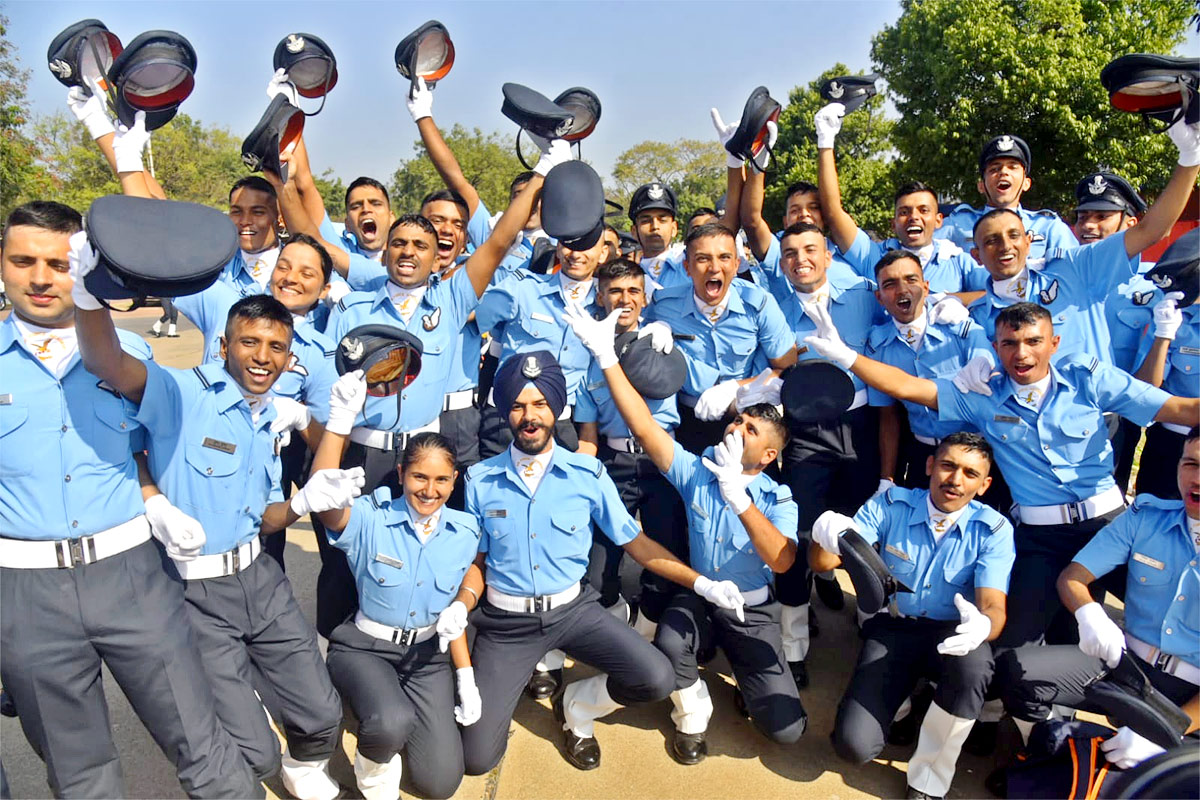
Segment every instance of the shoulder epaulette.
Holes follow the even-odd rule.
[[[333,350],[323,350],[323,355],[327,358],[334,358],[336,355],[336,348]]]
[[[392,500],[391,490],[387,487],[381,486],[372,492],[369,496],[371,502],[375,508],[381,508]]]
[[[1138,494],[1129,508],[1132,513],[1138,513],[1147,508],[1166,510],[1183,509],[1183,504],[1182,500],[1167,499],[1149,494]]]
[[[1059,216],[1056,212],[1050,209],[1041,209],[1031,212],[1037,216],[1053,218],[1057,219]]]
[[[197,366],[192,369],[193,373],[194,373],[204,389],[207,389],[211,387],[211,383],[203,373],[201,367]]]

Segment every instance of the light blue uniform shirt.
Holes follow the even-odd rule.
[[[1113,455],[1102,413],[1112,411],[1143,427],[1149,423],[1170,396],[1093,357],[1067,356],[1051,366],[1052,382],[1038,414],[1017,402],[1007,373],[991,377],[992,396],[959,391],[949,379],[936,381],[940,421],[964,421],[985,434],[1017,504],[1029,506],[1056,505],[1084,500],[1114,487]]]
[[[136,406],[100,385],[99,378],[86,371],[77,353],[60,381],[25,347],[12,314],[0,323],[0,537],[33,540],[55,540],[85,536],[104,531],[145,513],[133,454],[143,449],[143,430],[135,418]],[[138,335],[117,330],[123,350],[147,362],[152,351]]]
[[[741,380],[753,376],[756,356],[764,362],[785,356],[795,343],[793,335],[777,302],[764,288],[735,277],[727,290],[727,304],[725,312],[715,326],[697,309],[692,283],[678,285],[656,292],[653,303],[644,311],[643,322],[664,321],[675,334],[692,338],[677,339],[675,344],[688,359],[687,377],[680,395],[686,398],[685,404],[693,405],[701,393],[720,382],[731,379]]]
[[[1131,373],[1135,372],[1140,362],[1137,356],[1143,339],[1153,319],[1153,307],[1162,297],[1162,293],[1143,274],[1155,265],[1151,262],[1141,262],[1137,275],[1121,283],[1105,302],[1105,315],[1108,326],[1112,363],[1119,368]]]
[[[588,368],[585,383],[577,395],[573,420],[577,423],[597,423],[599,435],[606,438],[628,438],[631,433],[615,405],[602,370],[593,359]],[[680,419],[674,395],[664,399],[643,398],[654,419],[664,431],[670,432],[679,426]]]
[[[475,517],[443,506],[435,531],[423,544],[415,531],[411,508],[403,497],[393,500],[389,489],[382,487],[371,494],[357,499],[351,508],[350,520],[343,532],[327,531],[330,544],[345,552],[356,582],[360,610],[371,620],[394,628],[413,629],[435,624],[440,613],[454,600],[466,571],[473,562],[478,550],[480,534]]]
[[[793,290],[781,267],[781,250],[782,232],[777,232],[759,264],[760,270],[766,280],[766,288],[773,294]],[[827,239],[826,246],[832,257],[830,265],[827,269],[827,275],[831,276],[835,275],[848,279],[858,274],[855,269],[843,256],[837,246]],[[873,281],[873,274],[867,279]]]
[[[1068,250],[1078,248],[1078,242],[1068,225],[1052,210],[1029,210],[1019,206],[1015,210],[1020,215],[1026,230],[1032,234],[1029,259],[1047,258],[1058,250]],[[973,238],[974,225],[981,216],[995,209],[988,207],[977,209],[962,203],[954,209],[952,213],[944,218],[943,224],[934,234],[935,239],[948,239],[968,254],[974,245]]]
[[[259,284],[252,275],[240,249],[239,249],[223,269],[217,281],[226,285],[235,291],[239,298],[254,295],[270,293],[269,280],[266,285]]]
[[[671,467],[663,474],[685,500],[689,530],[689,552],[692,569],[715,581],[732,580],[743,593],[774,584],[774,574],[757,552],[743,523],[722,498],[716,476],[703,465],[701,457],[689,452],[676,442]],[[764,473],[759,473],[747,488],[753,506],[759,509],[785,538],[797,542],[798,510],[790,489],[777,483]],[[706,448],[704,456],[712,459],[714,448]]]
[[[582,386],[591,356],[563,318],[566,306],[558,274],[545,275],[517,272],[486,291],[476,312],[476,322],[480,331],[489,332],[501,343],[500,364],[517,352],[547,350],[556,358],[566,377],[568,404],[573,405]],[[587,311],[593,312],[598,309],[596,298],[597,285],[594,280],[586,296],[580,300]]]
[[[942,378],[951,380],[963,366],[977,356],[986,355],[994,362],[995,358],[992,348],[981,328],[970,320],[954,325],[943,323],[926,325],[925,333],[917,352],[904,342],[894,322],[890,319],[873,327],[868,337],[865,353],[869,358],[899,368],[912,375],[932,380]],[[938,419],[938,413],[918,403],[904,402],[912,433],[930,439],[939,440],[950,434],[965,429],[961,422],[943,422]],[[880,407],[890,406],[898,401],[875,388],[868,388],[869,405]],[[926,318],[934,305],[926,301]]]
[[[692,279],[687,273],[684,261],[686,254],[686,250],[681,248],[674,256],[663,258],[655,274],[653,266],[655,259],[643,258],[640,264],[646,272],[648,278],[656,283],[659,289],[667,288],[683,284],[692,285]]]
[[[385,285],[373,293],[354,292],[343,298],[330,321],[331,337],[336,344],[353,328],[366,324],[384,324],[404,329],[417,336],[423,343],[420,374],[412,383],[402,390],[401,420],[396,419],[396,397],[369,397],[355,424],[374,429],[397,432],[410,431],[429,424],[440,415],[461,329],[479,302],[466,271],[459,270],[446,281],[432,275],[419,305],[406,325],[395,307]]]
[[[145,389],[137,418],[147,428],[150,472],[159,488],[176,507],[201,523],[207,536],[202,555],[226,552],[258,536],[266,505],[284,500],[280,486],[281,468],[277,452],[278,436],[269,430],[276,411],[268,404],[255,424],[241,388],[221,365],[209,364],[189,370],[170,369],[149,362]]]
[[[932,243],[934,248],[928,263],[923,266],[923,273],[932,293],[953,293],[985,290],[989,277],[988,272],[971,256],[949,240],[935,238]],[[871,240],[864,230],[859,229],[854,241],[844,255],[844,259],[858,275],[871,281],[875,281],[875,265],[889,250],[903,250],[897,238],[891,238],[881,243]]]
[[[1042,269],[1027,269],[1028,280],[1026,300],[1044,306],[1051,313],[1055,334],[1061,337],[1056,359],[1072,354],[1085,354],[1098,357],[1106,364],[1111,363],[1112,353],[1105,311],[1106,302],[1120,284],[1134,275],[1139,263],[1137,256],[1130,258],[1125,251],[1125,232],[1120,232],[1094,244],[1051,253]],[[973,319],[982,327],[990,338],[994,338],[996,320],[1001,310],[1013,302],[998,297],[990,280],[986,295],[970,307]]]
[[[1073,559],[1098,578],[1123,565],[1128,567],[1125,595],[1124,629],[1134,637],[1200,667],[1200,569],[1182,500],[1163,500],[1148,493],[1137,496],[1131,507],[1100,531]]]
[[[623,506],[613,481],[597,459],[556,446],[535,493],[531,494],[524,480],[517,474],[509,449],[469,468],[466,490],[466,508],[483,530],[478,551],[486,553],[486,584],[506,594],[528,597],[559,593],[580,582],[586,573],[592,541],[592,523],[615,544],[624,545],[636,538],[641,529]]]
[[[1200,307],[1194,304],[1181,310],[1183,317],[1183,322],[1169,346],[1164,369],[1164,376],[1161,388],[1170,394],[1182,397],[1200,397]],[[1136,359],[1138,368],[1144,361],[1155,338],[1152,327],[1143,340]]]
[[[910,490],[897,487],[870,499],[853,518],[863,538],[870,544],[878,544],[883,561],[897,579],[912,589],[912,593],[899,592],[895,596],[898,611],[906,616],[939,620],[960,620],[960,614],[954,603],[954,594],[961,594],[965,600],[974,603],[976,588],[991,588],[1007,594],[1015,553],[1012,524],[999,513],[975,499],[971,501],[951,529],[936,541],[929,525],[928,490]]]

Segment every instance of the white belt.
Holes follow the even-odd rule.
[[[868,391],[865,389],[861,389],[855,392],[852,404],[848,407],[847,411],[851,411],[861,407],[867,405],[868,401]]]
[[[1164,653],[1160,649],[1138,639],[1127,632],[1125,636],[1128,649],[1156,668],[1168,674],[1172,675],[1195,685],[1200,685],[1200,668],[1176,656]]]
[[[384,431],[363,427],[356,427],[352,429],[349,437],[351,441],[376,449],[389,451],[403,449],[411,437],[421,432],[440,432],[440,421],[436,417],[432,422],[427,425],[409,431],[401,432]]]
[[[749,607],[761,605],[767,601],[769,597],[769,587],[765,585],[756,589],[748,591],[741,592],[745,606]]]
[[[1047,525],[1072,524],[1097,517],[1123,507],[1125,503],[1123,494],[1118,487],[1114,486],[1108,490],[1080,502],[1057,505],[1039,506],[1023,506],[1018,504],[1013,506],[1013,513],[1021,523],[1029,525]]]
[[[575,599],[580,594],[581,586],[577,583],[556,594],[532,597],[514,596],[503,593],[489,586],[487,590],[487,599],[494,606],[502,610],[514,612],[533,613],[550,610],[564,605]]]
[[[636,454],[641,454],[645,452],[643,447],[639,441],[634,437],[606,437],[606,442],[609,448],[617,452]],[[667,431],[668,435],[673,439],[675,438],[673,431]]]
[[[1190,431],[1189,427],[1172,423],[1160,422],[1158,424],[1167,430],[1177,434],[1186,436]]]
[[[0,568],[33,569],[70,568],[93,563],[136,547],[151,538],[150,526],[144,515],[139,515],[123,523],[95,534],[77,538],[56,540],[27,540],[11,538],[0,538]]]
[[[561,420],[572,418],[573,410],[573,404],[566,404],[556,419]],[[496,407],[494,399],[494,389],[489,392],[487,399],[487,405],[494,407]]]
[[[445,394],[442,408],[443,412],[460,410],[468,408],[475,404],[478,393],[477,389],[474,388]]]
[[[198,580],[229,576],[247,569],[259,555],[261,548],[260,537],[256,536],[250,540],[229,551],[215,554],[199,556],[189,561],[175,561],[176,568],[183,580]]]
[[[938,445],[938,440],[930,437],[921,436],[914,433],[913,438],[918,442],[928,446],[935,447]]]
[[[429,625],[421,628],[409,629],[396,628],[373,621],[364,615],[360,609],[355,616],[354,623],[357,628],[364,633],[378,639],[405,646],[409,646],[429,640],[436,634],[436,625]]]

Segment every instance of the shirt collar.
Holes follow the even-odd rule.
[[[207,382],[210,389],[215,393],[219,410],[223,413],[245,402],[241,387],[226,370],[223,363],[210,363],[195,368]],[[260,426],[265,422],[269,422],[275,418],[275,411],[272,404],[268,405],[260,415],[256,425]]]
[[[15,322],[16,317],[15,312],[10,312],[9,316],[2,322],[0,322],[0,352],[5,352],[17,342],[17,332]]]

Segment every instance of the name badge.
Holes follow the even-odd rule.
[[[405,564],[402,560],[396,559],[381,553],[377,553],[375,557],[376,561],[393,567],[401,570]]]
[[[507,514],[507,509],[489,509],[484,512],[484,518],[506,518]]]
[[[556,324],[554,318],[548,315],[542,314],[538,312],[534,312],[529,315],[532,319],[552,324]]]
[[[205,437],[202,443],[203,447],[212,449],[229,454],[235,453],[236,449],[235,444],[222,441],[209,437]]]
[[[1160,571],[1165,569],[1165,563],[1149,556],[1135,552],[1133,555],[1133,560]]]
[[[1016,416],[997,414],[994,417],[994,421],[1015,424],[1019,424],[1021,420]]]
[[[1182,346],[1179,348],[1181,354],[1195,356],[1200,354],[1200,348],[1188,346]]]
[[[885,550],[890,553],[907,562],[911,559],[909,557],[906,553],[889,544],[885,546]]]
[[[0,395],[0,405],[11,405],[13,401],[12,393],[5,393]]]

